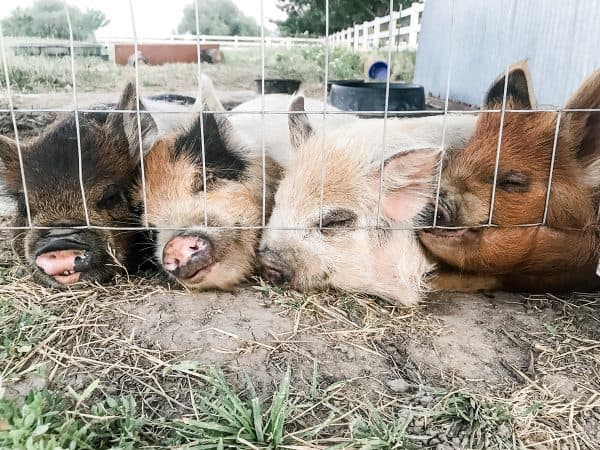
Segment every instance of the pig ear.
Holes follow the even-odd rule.
[[[433,182],[435,170],[439,163],[440,153],[439,149],[430,148],[407,151],[399,153],[387,159],[384,164],[382,181],[383,185],[382,194],[382,211],[384,216],[396,222],[406,222],[418,215],[428,203],[433,193]],[[370,182],[372,187],[378,191],[380,182],[380,168],[372,173]]]
[[[19,164],[18,159],[18,155],[16,142],[9,138],[0,135],[0,159],[4,165],[7,171],[11,171],[15,169]]]
[[[294,149],[299,149],[302,145],[313,133],[313,129],[304,108],[304,96],[296,96],[290,105],[289,111],[294,112],[301,112],[288,115],[288,120],[291,144]]]
[[[202,110],[215,111],[225,111],[225,109],[221,102],[218,98],[212,80],[204,74],[200,74],[200,81],[197,99],[192,108],[192,112],[198,112]]]
[[[600,159],[600,111],[589,111],[569,112],[565,111],[562,116],[565,119],[564,126],[577,141],[578,145],[576,157],[585,161],[595,161]],[[565,109],[600,109],[600,68],[584,81],[573,96],[566,102]]]
[[[16,142],[9,138],[0,135],[0,160],[2,164],[0,164],[0,186],[3,182],[11,189],[17,190],[21,189],[21,176],[20,167]],[[25,152],[25,147],[21,143],[21,150]]]
[[[116,107],[117,110],[131,110],[131,113],[124,113],[118,112],[110,113],[108,120],[109,127],[121,128],[124,132],[128,142],[130,154],[134,157],[139,156],[139,148],[140,148],[137,112],[137,102],[134,82],[129,82],[126,86]],[[151,149],[158,135],[158,131],[156,123],[150,113],[140,113],[140,124],[142,140],[142,149],[145,154]],[[139,106],[139,111],[146,111],[146,107],[140,99]]]
[[[508,80],[506,93],[507,103],[511,101],[523,109],[533,109],[536,105],[536,101],[533,92],[531,88],[530,75],[527,61],[521,61],[510,66],[508,72]],[[506,80],[506,73],[504,73],[497,79],[496,79],[489,89],[484,100],[484,109],[495,109],[503,103],[504,91]]]

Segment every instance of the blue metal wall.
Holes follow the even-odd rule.
[[[479,105],[489,85],[498,75],[506,70],[507,64],[528,58],[535,95],[540,105],[562,106],[587,75],[600,66],[600,0],[426,0],[417,55],[414,81],[425,86],[425,91],[445,98],[448,72],[450,66],[450,99]],[[452,57],[448,58],[451,45]]]

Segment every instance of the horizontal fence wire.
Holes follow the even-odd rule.
[[[520,228],[527,228],[544,226],[544,222],[534,222],[536,223],[499,225],[495,224],[485,224],[466,226],[445,226],[437,225],[434,227],[430,225],[397,226],[393,225],[382,225],[342,227],[323,227],[315,226],[293,227],[267,226],[258,225],[252,226],[207,225],[206,229],[241,230],[261,230],[266,229],[284,231],[322,230],[363,230],[372,231],[381,230],[385,231],[390,230],[430,230],[434,229],[438,230],[475,230],[493,228],[511,229]],[[189,227],[168,227],[163,226],[159,227],[150,225],[147,227],[120,227],[116,226],[82,225],[69,225],[68,228],[76,230],[85,229],[120,231],[184,231],[189,229]],[[0,227],[0,230],[50,230],[58,228],[54,226],[42,226],[32,225],[31,227],[27,226],[18,226]],[[568,227],[563,227],[559,230],[578,232],[589,230],[587,229]]]
[[[147,199],[141,117],[145,114],[170,114],[199,115],[201,124],[202,166],[204,205],[204,227],[211,229],[250,230],[274,229],[284,231],[319,230],[425,230],[437,229],[447,230],[499,228],[493,221],[493,214],[502,140],[505,113],[531,114],[540,113],[557,113],[550,167],[542,221],[525,224],[502,225],[502,228],[526,228],[546,225],[550,200],[561,118],[567,113],[590,112],[600,112],[599,108],[585,108],[569,109],[557,107],[544,107],[533,109],[514,109],[506,108],[508,72],[506,68],[502,108],[496,109],[453,109],[449,108],[453,52],[454,0],[448,0],[451,4],[451,32],[448,41],[449,62],[443,110],[429,109],[394,111],[389,109],[389,98],[395,23],[390,24],[386,59],[387,67],[384,110],[374,111],[342,111],[330,108],[327,103],[330,59],[329,0],[325,0],[325,38],[297,40],[286,38],[285,43],[297,43],[301,45],[324,45],[323,94],[324,109],[307,111],[309,115],[323,115],[323,142],[320,154],[319,226],[309,227],[277,227],[267,226],[266,208],[267,186],[265,135],[269,115],[283,115],[304,114],[304,111],[270,110],[265,108],[265,52],[268,39],[265,35],[264,0],[260,0],[261,26],[260,46],[261,52],[261,106],[259,110],[230,111],[212,110],[201,103],[199,111],[144,110],[140,109],[143,102],[140,92],[139,64],[134,64],[135,74],[136,108],[131,110],[125,109],[79,107],[75,51],[72,26],[66,0],[64,2],[65,16],[68,24],[73,100],[73,108],[16,108],[14,104],[2,26],[0,22],[0,45],[9,108],[0,108],[0,113],[10,114],[18,154],[27,220],[27,226],[1,226],[0,230],[50,230],[56,227],[39,226],[32,221],[25,169],[23,165],[22,144],[19,136],[18,116],[39,113],[62,113],[75,114],[79,180],[86,225],[75,225],[68,228],[125,231],[147,230],[158,231],[185,231],[187,227],[156,227],[147,221]],[[471,226],[441,226],[437,224],[437,213],[440,199],[442,164],[436,174],[435,208],[431,225],[405,227],[380,224],[381,205],[384,189],[383,171],[385,162],[386,137],[390,121],[407,116],[443,116],[442,134],[440,148],[444,155],[447,128],[446,119],[449,114],[460,115],[477,115],[483,113],[499,113],[501,117],[490,203],[488,223]],[[90,113],[110,113],[119,114],[136,113],[140,161],[140,172],[145,225],[136,227],[100,226],[90,222],[83,177],[81,138],[79,115]],[[206,152],[202,118],[204,114],[231,116],[238,115],[261,115],[262,183],[262,214],[261,225],[251,226],[212,226],[208,220],[208,195],[206,185]],[[325,173],[324,169],[326,124],[328,115],[345,115],[383,118],[383,128],[377,208],[373,225],[349,227],[323,227]],[[205,43],[208,36],[201,34],[199,15],[199,0],[195,0],[196,35],[175,40],[166,40],[137,37],[133,0],[128,0],[133,37],[132,41],[136,55],[141,44],[158,42],[169,45],[196,44],[198,75],[198,97],[203,100],[202,83],[201,44]],[[515,0],[511,0],[508,29],[514,28],[515,14]],[[390,0],[390,15],[394,9],[394,1]],[[576,228],[563,228],[574,231],[584,231]],[[239,37],[239,42],[252,40]]]
[[[366,110],[344,111],[327,108],[307,111],[271,110],[245,110],[241,111],[231,110],[226,111],[205,109],[203,112],[207,114],[224,115],[258,115],[263,113],[273,115],[315,114],[340,115],[360,116],[364,115],[381,116],[385,114],[386,110]],[[466,109],[456,110],[448,109],[447,111],[443,110],[388,110],[388,114],[401,115],[444,115],[448,114],[463,115],[476,115],[484,113],[501,113],[503,109]],[[537,113],[555,113],[600,112],[600,108],[557,108],[525,109],[512,109],[506,108],[503,112],[532,114]],[[30,114],[35,113],[75,113],[75,108],[24,108],[11,110],[10,108],[0,108],[0,113]],[[104,108],[77,108],[78,113],[137,113],[136,109],[130,110]],[[139,114],[176,114],[189,115],[192,111],[152,110],[140,110]]]

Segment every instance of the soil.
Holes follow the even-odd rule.
[[[153,296],[146,301],[128,307],[124,310],[132,315],[124,323],[124,334],[132,334],[138,340],[168,351],[184,351],[189,359],[198,360],[204,364],[218,366],[234,372],[244,371],[264,385],[280,378],[288,365],[294,368],[294,379],[310,381],[316,364],[320,378],[337,381],[361,377],[371,377],[385,380],[391,369],[385,355],[368,349],[360,348],[350,342],[337,341],[333,343],[322,333],[315,329],[305,331],[297,330],[298,325],[290,310],[275,304],[269,304],[261,295],[250,289],[240,289],[234,293],[172,293]]]

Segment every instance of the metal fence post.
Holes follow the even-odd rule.
[[[408,47],[411,49],[416,49],[418,44],[419,20],[419,3],[412,3],[411,7],[409,31]]]

